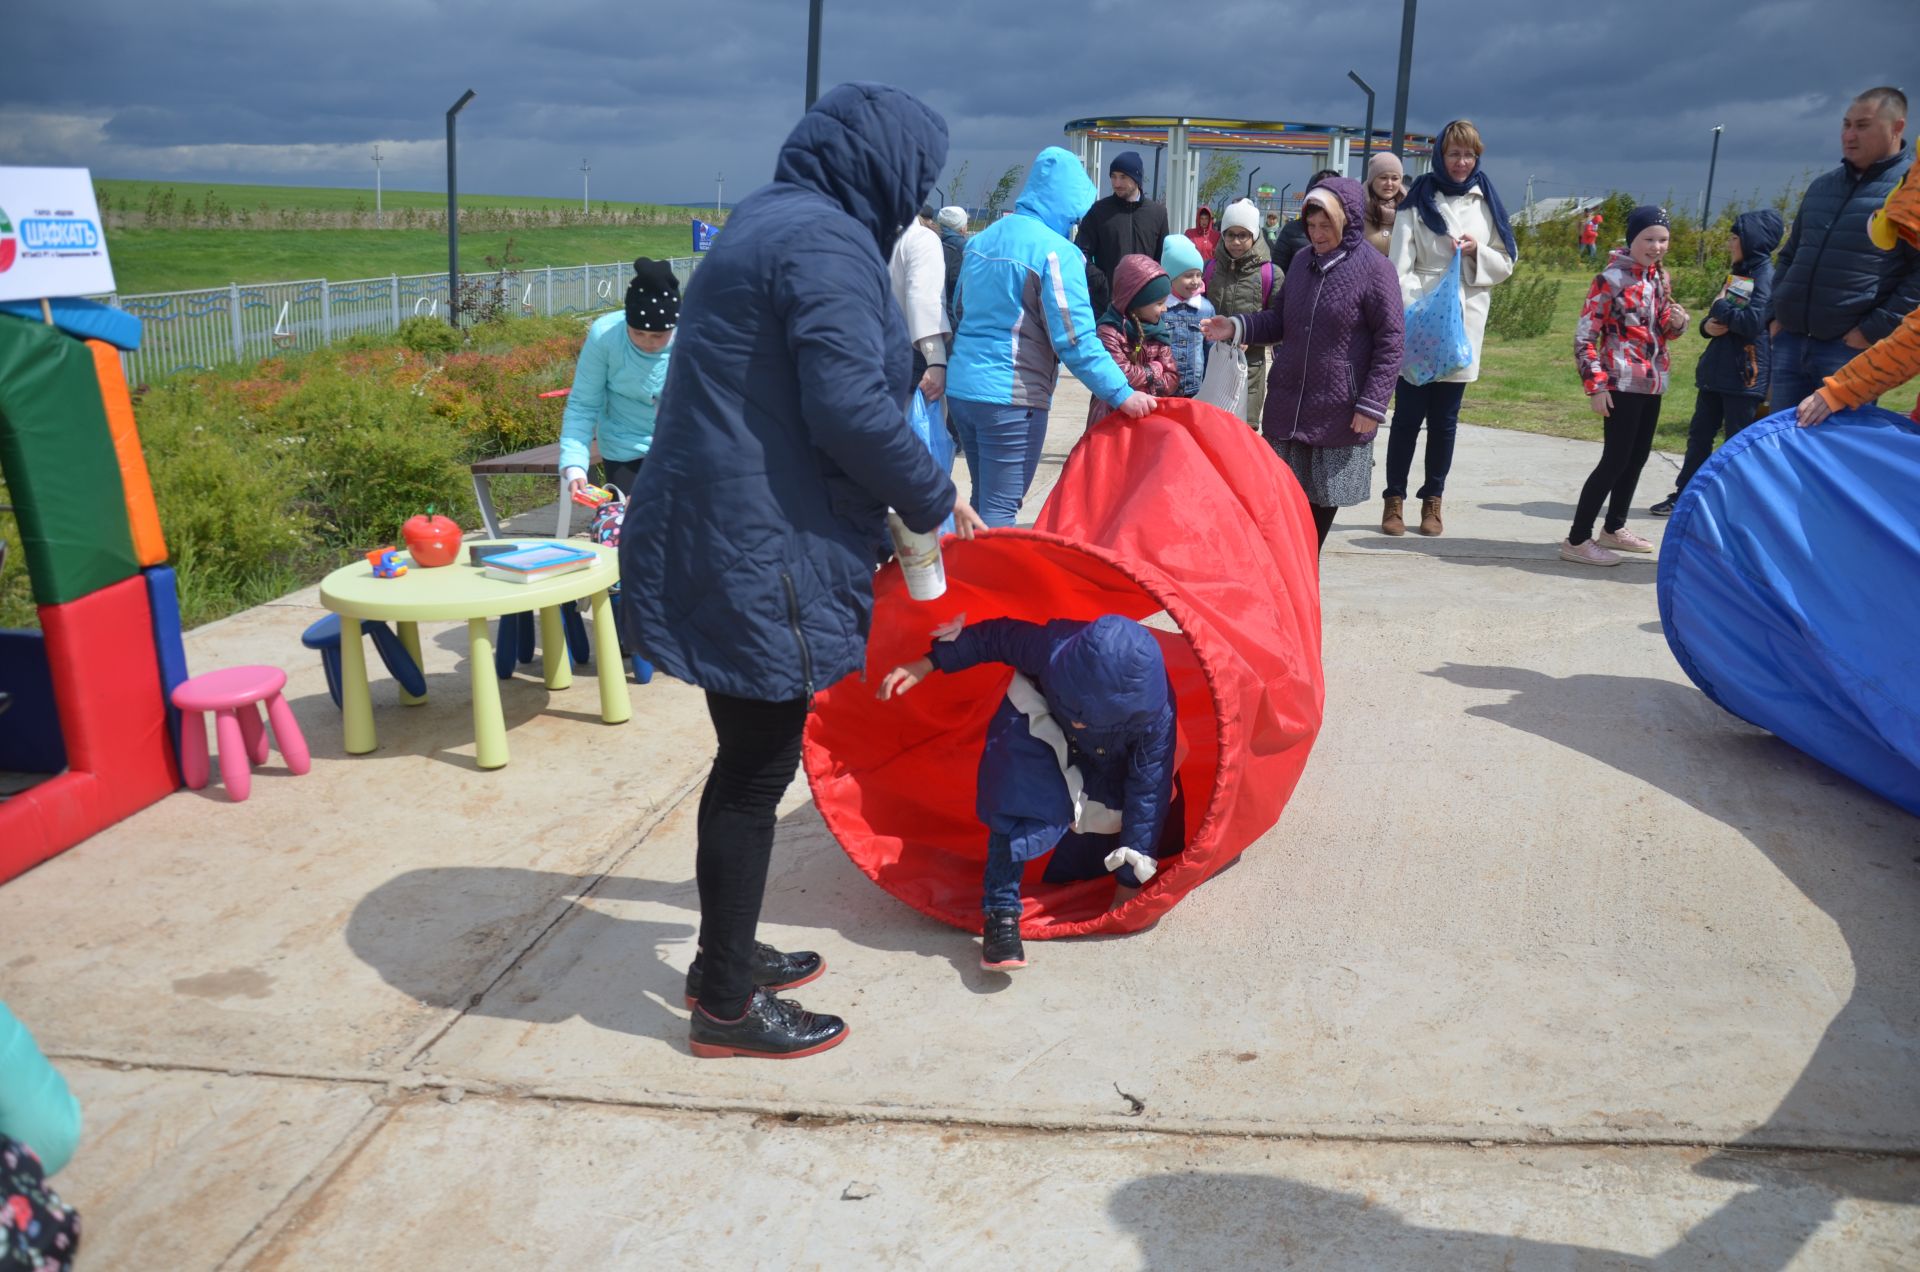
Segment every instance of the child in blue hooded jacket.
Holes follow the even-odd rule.
[[[593,323],[578,360],[562,423],[559,462],[568,497],[586,484],[591,442],[598,441],[602,481],[619,489],[622,496],[631,495],[640,467],[652,444],[658,402],[665,382],[679,307],[679,284],[668,263],[638,257],[622,310],[602,316]]]
[[[1056,620],[1043,625],[1002,618],[965,626],[964,614],[939,630],[927,656],[889,672],[879,690],[882,700],[905,692],[936,670],[953,674],[984,663],[1006,663],[1015,673],[988,729],[979,768],[976,811],[990,834],[983,886],[983,969],[1009,971],[1026,965],[1020,933],[1022,873],[1027,862],[1052,852],[1044,878],[1057,883],[1112,872],[1124,887],[1141,887],[1155,875],[1159,858],[1178,850],[1183,827],[1175,778],[1177,737],[1174,696],[1159,644],[1148,628],[1123,617],[1108,614],[1094,621]]]

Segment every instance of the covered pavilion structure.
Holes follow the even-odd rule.
[[[1312,161],[1312,171],[1328,166],[1346,172],[1368,136],[1363,127],[1299,122],[1153,116],[1112,116],[1076,119],[1065,124],[1069,149],[1079,156],[1097,186],[1103,179],[1101,144],[1107,142],[1165,150],[1164,196],[1171,224],[1177,229],[1192,224],[1197,210],[1202,151],[1215,150],[1302,156]],[[1408,133],[1399,149],[1411,177],[1429,170],[1435,137]],[[1370,150],[1395,149],[1390,130],[1375,130]]]

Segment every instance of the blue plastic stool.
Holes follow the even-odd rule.
[[[512,678],[517,664],[531,663],[535,655],[537,632],[534,611],[502,616],[496,633],[495,650],[496,672],[500,679]],[[590,661],[590,648],[584,622],[576,604],[567,602],[559,607],[568,651],[575,669],[584,670]]]
[[[395,632],[386,623],[375,620],[361,620],[361,631],[373,638],[376,650],[389,672],[405,691],[417,698],[426,696],[426,684],[422,672]],[[330,695],[338,708],[342,701],[341,689],[340,616],[331,613],[307,628],[301,639],[304,646],[320,652]]]

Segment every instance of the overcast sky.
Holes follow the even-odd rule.
[[[460,118],[461,187],[472,192],[577,196],[587,157],[595,196],[669,202],[710,199],[721,171],[730,203],[768,178],[776,148],[803,106],[806,0],[543,0],[317,0],[296,6],[265,0],[100,0],[84,5],[38,5],[0,41],[0,163],[90,166],[98,176],[371,187],[371,145],[381,143],[388,188],[444,190],[444,111],[468,86],[479,93]],[[1712,125],[1725,124],[1714,202],[1749,198],[1838,163],[1838,122],[1855,91],[1912,73],[1920,16],[1915,0],[1704,2],[1700,0],[1426,0],[1419,13],[1408,128],[1429,133],[1458,115],[1475,119],[1488,142],[1487,170],[1516,211],[1532,174],[1538,197],[1620,188],[1691,207],[1705,181]],[[863,78],[905,86],[946,115],[953,143],[949,171],[970,160],[969,201],[1004,168],[1061,139],[1064,121],[1086,115],[1164,113],[1360,124],[1364,99],[1345,77],[1354,68],[1378,90],[1377,126],[1391,125],[1401,0],[1171,2],[1010,0],[825,0],[822,85]],[[1261,180],[1301,183],[1313,166],[1304,158],[1262,156]]]

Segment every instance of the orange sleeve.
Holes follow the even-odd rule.
[[[156,503],[118,353],[112,346],[98,340],[88,340],[120,471],[136,560],[144,567],[166,562],[167,552]]]
[[[1861,406],[1906,382],[1920,376],[1920,307],[1907,313],[1899,327],[1858,355],[1825,380],[1820,393],[1834,410],[1841,410]]]

